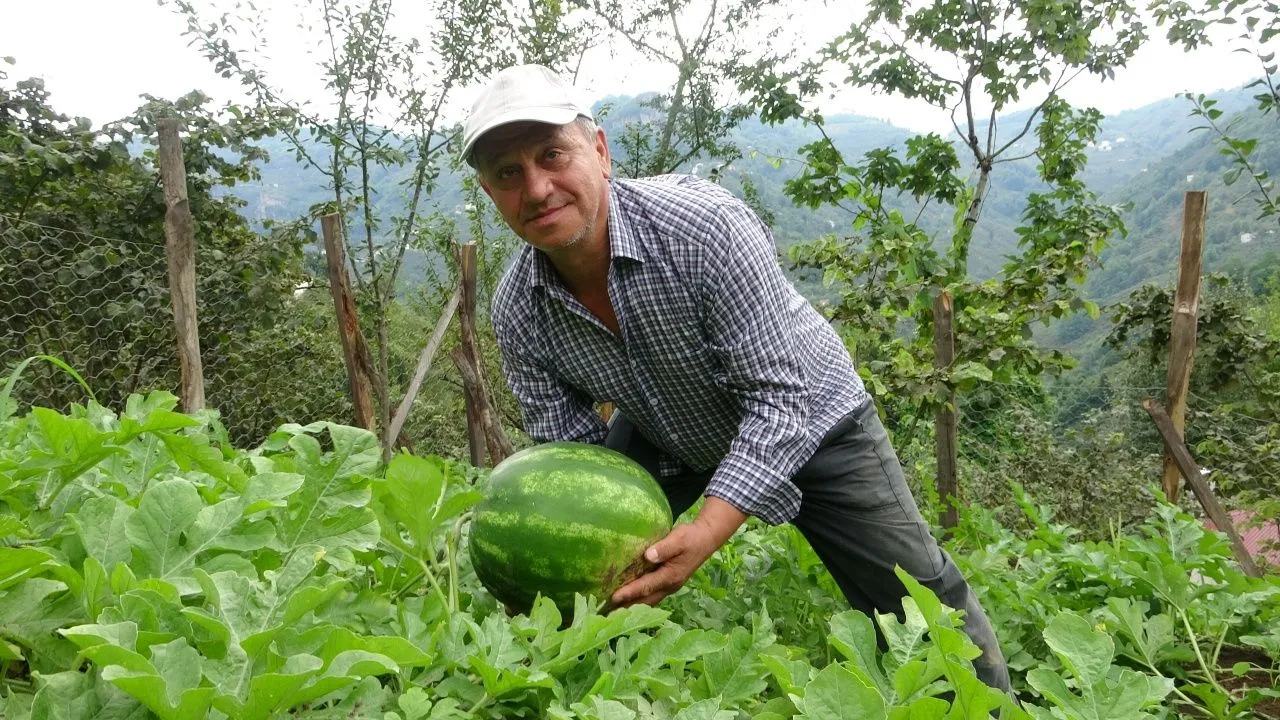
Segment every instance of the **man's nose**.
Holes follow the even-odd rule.
[[[552,191],[552,174],[536,166],[525,169],[525,188],[527,199],[536,204],[540,204],[548,198]]]

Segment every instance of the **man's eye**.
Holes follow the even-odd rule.
[[[516,170],[511,167],[502,167],[496,173],[496,178],[500,180],[506,180],[514,177]]]

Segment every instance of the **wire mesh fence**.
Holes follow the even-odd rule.
[[[9,368],[31,354],[56,355],[89,379],[96,394],[108,402],[118,402],[132,392],[151,386],[171,387],[176,383],[172,331],[162,314],[169,306],[163,241],[153,245],[103,238],[70,230],[37,225],[0,215],[0,367]],[[22,398],[57,407],[84,400],[83,393],[69,378],[42,365],[32,365],[24,379]]]
[[[129,394],[161,389],[177,393],[179,376],[163,236],[144,242],[102,237],[64,228],[40,225],[0,215],[0,368],[9,369],[26,357],[38,354],[57,356],[81,374],[104,406],[121,409]],[[255,275],[244,260],[262,248],[226,246],[201,253],[197,261],[197,304],[207,407],[217,411],[235,443],[256,444],[282,423],[328,420],[350,423],[351,411],[330,301],[324,290],[299,290],[282,305],[257,297]],[[62,408],[85,399],[83,392],[66,376],[38,363],[29,367],[17,394],[20,403]],[[271,242],[267,237],[258,237],[250,242]]]

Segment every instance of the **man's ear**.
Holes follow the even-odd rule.
[[[604,177],[611,177],[611,157],[606,135],[603,128],[597,127],[595,142],[595,150],[599,159]]]
[[[484,179],[481,173],[477,172],[477,180],[479,184],[490,199],[492,199],[493,195],[491,190],[488,184]]]

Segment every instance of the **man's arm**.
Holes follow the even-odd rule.
[[[796,347],[791,308],[793,290],[778,264],[775,245],[765,226],[744,204],[725,204],[719,207],[719,227],[725,236],[712,243],[707,260],[704,293],[709,341],[723,365],[730,390],[737,395],[743,413],[737,436],[708,484],[707,497],[718,497],[749,515],[754,515],[771,524],[780,524],[793,518],[800,508],[800,492],[790,480],[813,451],[816,441],[808,432],[809,392],[800,348]]]
[[[653,605],[678,589],[753,514],[774,525],[791,519],[799,509],[800,494],[790,480],[815,446],[807,431],[808,396],[802,366],[789,324],[789,283],[778,266],[775,247],[763,224],[743,205],[722,206],[716,223],[723,236],[712,240],[706,263],[707,278],[703,288],[710,340],[726,371],[730,387],[739,397],[743,415],[738,435],[708,484],[706,500],[694,522],[676,527],[667,536],[646,550],[646,558],[659,567],[616,591],[611,600],[619,606],[641,603]]]

